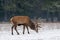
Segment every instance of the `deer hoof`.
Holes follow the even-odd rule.
[[[24,32],[23,33],[24,35]]]
[[[19,35],[19,34],[20,33],[16,34]]]
[[[12,34],[13,36],[13,33]]]
[[[29,31],[28,34],[30,34]]]

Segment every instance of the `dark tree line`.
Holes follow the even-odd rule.
[[[48,20],[54,21],[54,19],[57,19],[57,21],[60,21],[60,0],[0,0],[0,21],[9,21],[9,20],[12,16],[21,15],[26,15],[32,17],[30,18],[38,17],[39,18],[40,17],[44,19],[48,19],[45,21],[50,21]]]

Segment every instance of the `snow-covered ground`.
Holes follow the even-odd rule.
[[[23,26],[22,25],[17,27],[18,31],[20,34],[21,35],[17,35],[14,29],[14,35],[11,35],[11,27],[12,25],[8,23],[0,23],[0,40],[60,40],[60,26],[59,28],[60,24],[60,23],[41,23],[41,25],[39,25],[43,28],[39,28],[39,33],[36,33],[33,29],[32,31],[29,27],[30,34],[27,33],[27,30],[25,30],[25,34],[22,33],[23,29]]]

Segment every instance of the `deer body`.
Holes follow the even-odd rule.
[[[25,24],[23,23],[28,24],[30,23],[30,20],[28,16],[14,16],[13,18],[12,16],[11,22],[14,24]]]
[[[10,19],[10,20],[13,25],[11,29],[12,31],[12,36],[13,34],[13,27],[19,36],[19,34],[17,30],[17,25],[23,25],[23,33],[24,35],[25,27],[26,27],[29,35],[29,31],[28,27],[29,27],[33,30],[35,30],[35,25],[30,19],[28,16],[15,16]]]

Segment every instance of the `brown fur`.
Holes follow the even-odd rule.
[[[25,27],[26,27],[29,35],[29,31],[28,27],[29,27],[34,30],[35,30],[35,25],[30,19],[28,16],[15,16],[11,18],[10,21],[13,25],[12,28],[12,36],[13,34],[13,27],[16,31],[18,35],[19,34],[16,28],[18,24],[19,27],[19,25],[23,25],[23,33],[24,35]]]

